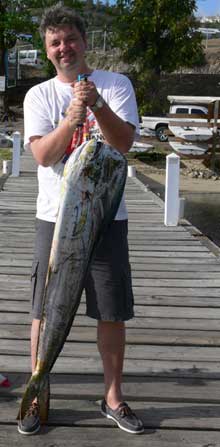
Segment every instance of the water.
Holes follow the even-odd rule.
[[[184,219],[185,218],[192,223],[191,224],[198,228],[200,231],[217,245],[220,247],[220,193],[197,193],[185,192],[179,196],[186,198],[185,199]],[[158,194],[164,201],[164,186],[156,182],[150,183],[150,188],[154,193]],[[149,184],[149,180],[142,174],[137,175],[141,181],[145,184]]]
[[[184,217],[187,219],[195,226],[206,236],[213,241],[216,245],[220,246],[220,193],[183,193],[186,200],[184,213]]]

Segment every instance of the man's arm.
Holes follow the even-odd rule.
[[[117,149],[121,152],[124,153],[128,152],[133,143],[135,132],[135,127],[131,124],[127,122],[122,119],[115,113],[111,109],[108,104],[104,103],[103,107],[98,110],[93,112],[100,128],[101,132],[108,144]],[[74,95],[83,100],[89,108],[94,105],[99,95],[94,83],[90,81],[85,82],[77,82],[74,86]]]
[[[124,121],[114,113],[106,103],[99,111],[93,112],[96,118],[103,136],[107,142],[107,143],[121,152],[124,153],[128,152],[132,145],[134,140],[135,128],[130,124]]]
[[[60,160],[64,154],[67,147],[78,124],[84,122],[86,115],[86,108],[85,103],[78,99],[71,100],[71,102],[66,112],[66,116],[65,118],[58,127],[46,135],[42,137],[43,136],[32,136],[30,139],[30,146],[35,159],[37,163],[45,167],[50,166]]]

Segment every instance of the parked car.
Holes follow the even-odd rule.
[[[168,116],[160,117],[142,116],[142,127],[145,128],[152,130],[150,131],[154,131],[159,141],[164,142],[168,141],[168,137],[167,133],[169,124],[177,120],[176,118],[172,118]],[[182,121],[187,121],[186,115],[196,115],[200,116],[204,115],[204,119],[208,112],[207,108],[199,105],[183,104],[178,104],[174,105],[170,105],[169,114],[183,114]],[[201,118],[198,118],[199,123],[205,120]],[[178,119],[181,123],[181,118]]]
[[[29,65],[33,66],[40,67],[43,65],[43,62],[41,58],[41,51],[36,49],[31,49],[33,50],[20,50],[18,53],[18,59],[20,64],[23,65]]]
[[[43,63],[42,59],[41,58],[41,51],[36,49],[30,49],[28,50],[18,50],[16,55],[16,50],[9,52],[8,59],[8,60],[10,64],[15,64],[17,59],[18,64],[23,65],[27,65],[34,66],[38,68],[42,67]]]

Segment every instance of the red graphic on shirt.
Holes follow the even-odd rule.
[[[87,113],[85,122],[84,124],[77,127],[77,128],[74,132],[70,142],[69,143],[66,149],[64,159],[63,157],[63,162],[65,163],[69,157],[72,152],[84,142],[89,140],[92,136],[92,131],[94,130],[96,123],[95,117],[93,113],[88,109],[87,108]]]

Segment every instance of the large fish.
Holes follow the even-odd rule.
[[[127,163],[125,157],[107,144],[93,140],[85,143],[72,154],[65,165],[62,182],[60,206],[52,243],[45,289],[43,309],[43,315],[40,326],[36,367],[27,385],[19,411],[18,418],[23,419],[26,412],[34,398],[38,398],[40,409],[40,418],[42,423],[46,422],[48,413],[49,391],[49,374],[63,346],[71,328],[80,300],[85,283],[85,279],[97,245],[104,230],[114,217],[117,211],[123,193],[127,171]]]

